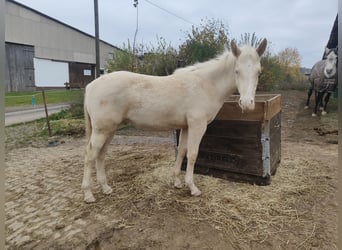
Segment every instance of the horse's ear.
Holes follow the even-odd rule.
[[[329,54],[330,50],[329,48],[325,47],[325,56],[327,56]]]
[[[232,52],[236,58],[237,57],[241,54],[241,51],[236,44],[234,40],[231,41],[231,46]]]
[[[265,51],[266,50],[267,42],[266,38],[265,37],[259,45],[257,49],[256,50],[259,56],[261,57]]]

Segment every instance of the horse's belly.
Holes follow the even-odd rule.
[[[167,130],[177,128],[182,128],[186,126],[186,120],[185,116],[181,115],[167,113],[151,112],[141,113],[131,112],[126,119],[136,127],[139,128],[154,130]]]

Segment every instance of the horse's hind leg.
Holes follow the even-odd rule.
[[[82,184],[82,188],[84,192],[84,201],[88,203],[93,202],[95,202],[95,199],[91,191],[92,186],[91,175],[92,168],[94,167],[95,163],[95,159],[93,155],[94,155],[91,144],[91,142],[89,141],[86,147],[85,161],[84,166],[84,171]]]
[[[109,139],[108,139],[110,135],[109,133],[102,133],[98,131],[95,129],[93,129],[92,134],[87,146],[86,151],[84,171],[83,179],[82,184],[82,188],[84,192],[84,198],[85,202],[89,203],[90,202],[94,202],[95,200],[91,190],[92,183],[91,182],[91,171],[95,164],[95,162],[99,163],[98,158],[99,156],[104,157],[101,153]],[[100,161],[100,165],[96,166],[98,170],[98,166],[102,167]],[[105,172],[104,175],[105,177]]]
[[[182,182],[180,178],[181,168],[182,163],[187,151],[187,144],[188,130],[185,128],[181,130],[179,138],[179,142],[177,156],[174,168],[174,176],[175,180],[174,185],[176,188],[182,188]]]
[[[199,145],[204,134],[206,130],[207,126],[206,122],[199,121],[195,121],[191,124],[189,124],[188,131],[188,137],[187,158],[187,166],[185,178],[185,181],[191,191],[191,195],[196,196],[200,196],[201,192],[195,185],[193,179],[194,166],[197,158],[199,147]]]
[[[114,135],[114,131],[110,133],[109,133],[107,138],[101,150],[100,151],[96,161],[96,168],[97,182],[101,185],[103,193],[105,194],[109,194],[112,193],[112,190],[110,186],[108,186],[107,181],[105,170],[104,161],[105,155],[107,151],[108,146],[112,140]]]

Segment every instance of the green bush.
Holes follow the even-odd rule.
[[[49,115],[50,125],[51,131],[53,136],[83,136],[85,131],[84,122],[84,116],[83,103],[74,103],[76,104],[71,104],[70,108],[60,111],[60,112]],[[48,135],[48,129],[45,117],[40,120],[42,124],[42,130],[41,134],[44,136]]]
[[[204,19],[201,24],[197,27],[193,26],[191,32],[188,33],[186,41],[179,47],[179,58],[185,61],[185,65],[190,65],[199,62],[203,62],[213,58],[223,51],[228,44],[228,30],[225,26],[223,22],[217,19]]]
[[[84,113],[83,104],[79,104],[71,104],[69,109],[61,110],[60,112],[49,115],[49,119],[51,120],[70,119],[83,119],[84,117]]]

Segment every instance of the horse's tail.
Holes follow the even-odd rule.
[[[86,142],[87,146],[88,144],[89,143],[92,131],[91,120],[87,109],[86,102],[86,96],[84,99],[84,109],[85,125]]]

